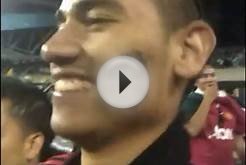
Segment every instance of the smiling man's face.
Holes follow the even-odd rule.
[[[51,74],[56,81],[55,86],[55,91],[53,99],[53,107],[52,126],[58,134],[74,139],[96,134],[108,136],[119,131],[137,127],[143,125],[147,127],[160,121],[172,120],[177,112],[176,107],[179,105],[172,101],[177,101],[176,96],[177,90],[180,96],[183,92],[178,89],[173,90],[175,85],[173,82],[174,77],[173,68],[173,55],[180,49],[175,49],[170,43],[166,30],[161,17],[153,1],[149,0],[63,0],[57,16],[61,20],[58,31],[50,38],[42,48],[44,59],[50,63]],[[124,55],[127,54],[137,54],[137,58],[141,60],[145,65],[150,77],[150,85],[149,92],[145,99],[137,106],[131,109],[121,110],[113,108],[103,102],[98,93],[96,88],[95,81],[98,69],[108,60],[116,56]]]

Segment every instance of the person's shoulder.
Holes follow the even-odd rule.
[[[66,153],[63,154],[55,155],[47,159],[46,161],[39,163],[39,165],[63,165],[66,160],[68,159],[70,154]]]
[[[44,162],[40,162],[39,165],[66,165],[66,162],[70,160],[74,155],[76,153],[61,153],[63,154],[58,154],[53,156],[49,158],[45,161]]]
[[[200,94],[195,92],[192,92],[190,93],[184,97],[181,101],[180,107],[181,109],[186,108],[191,109],[189,108],[195,106],[193,105],[197,106],[197,104],[200,104],[203,98],[203,95]]]
[[[241,106],[242,110],[243,108],[245,112],[245,104],[238,98],[234,96],[228,96],[233,100],[237,103],[237,104]]]
[[[199,99],[203,98],[203,95],[194,91],[192,92],[187,95],[187,99]]]
[[[183,122],[187,122],[193,115],[197,110],[203,99],[203,95],[200,94],[195,92],[192,92],[188,94],[181,102],[179,108],[180,112],[180,116],[182,116],[183,120]]]

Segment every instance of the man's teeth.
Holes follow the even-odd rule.
[[[62,91],[81,90],[85,88],[87,88],[87,89],[91,87],[91,83],[87,81],[83,81],[78,79],[63,79],[56,81],[55,86],[55,91]]]

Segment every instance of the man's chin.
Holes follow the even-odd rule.
[[[60,123],[53,121],[52,122],[52,127],[55,133],[56,134],[72,141],[78,146],[83,146],[83,148],[87,150],[94,151],[99,149],[107,143],[110,136],[107,131],[102,131],[104,130],[94,127],[90,126],[84,127],[80,125],[76,124]]]
[[[61,120],[53,116],[51,120],[51,124],[52,128],[56,134],[63,137],[79,143],[78,140],[80,141],[83,139],[87,139],[87,137],[91,137],[88,139],[91,139],[93,135],[97,136],[98,132],[102,132],[102,127],[99,126],[98,123],[94,122],[94,120],[88,120],[89,116],[87,119],[75,120],[72,118],[68,116],[67,118],[63,118],[63,120]]]

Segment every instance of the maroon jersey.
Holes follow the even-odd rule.
[[[217,97],[211,105],[210,111],[209,111],[206,123],[199,135],[191,139],[190,145],[191,149],[191,165],[234,165],[232,154],[234,145],[234,136],[237,134],[244,134],[245,130],[245,112],[244,108],[239,105],[234,99],[229,96],[224,97]]]

